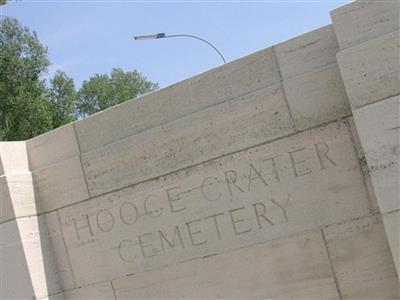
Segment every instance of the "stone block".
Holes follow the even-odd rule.
[[[337,56],[340,69],[348,97],[351,105],[353,109],[357,108],[364,105],[396,95],[400,93],[400,53],[399,49],[400,45],[400,36],[399,31],[396,31],[340,52]]]
[[[27,155],[26,146],[25,142],[0,142],[1,147],[0,148],[0,158],[3,171],[4,174],[27,172],[29,169],[28,159]]]
[[[343,223],[338,225],[333,225],[324,230],[331,259],[341,293],[343,299],[396,299],[400,297],[400,285],[382,222],[379,216],[373,216]]]
[[[159,127],[137,134],[105,147],[96,149],[82,155],[83,165],[91,195],[98,195],[118,189],[196,164],[286,135],[293,132],[292,122],[280,85],[276,85],[202,111]]]
[[[27,141],[26,143],[29,159],[30,169],[33,170],[46,167],[52,164],[54,164],[73,157],[79,155],[79,150],[73,126],[73,124],[71,123],[36,137]]]
[[[284,80],[309,72],[318,70],[332,64],[336,64],[336,54],[339,50],[339,48],[332,25],[329,25],[304,34],[274,46],[281,72],[282,78]]]
[[[386,234],[387,236],[393,258],[397,271],[398,276],[400,276],[400,211],[394,211],[396,212],[387,213],[382,216]]]
[[[318,230],[304,235],[282,239],[210,257],[184,263],[159,270],[136,274],[112,281],[117,299],[130,299],[135,298],[146,299],[171,298],[203,299],[207,298],[212,299],[222,298],[231,299],[237,298],[246,299],[339,299],[321,234]]]
[[[350,108],[346,93],[340,74],[338,67],[334,64],[322,69],[315,71],[306,73],[302,75],[283,81],[283,85],[285,90],[285,94],[294,120],[296,129],[301,130],[342,118],[351,114]]]
[[[64,206],[72,204],[89,198],[89,196],[82,169],[79,157],[74,157],[72,158],[50,166],[46,168],[37,170],[33,172],[34,183],[37,191],[37,196],[38,210],[41,212],[48,212]]]
[[[0,218],[0,222],[4,222],[12,219],[16,217],[29,216],[36,215],[37,213],[35,198],[35,193],[31,173],[17,173],[8,175],[0,176],[0,180],[1,194],[0,199],[1,203]]]
[[[61,209],[60,214],[61,224],[77,285],[86,285],[179,263],[248,246],[369,214],[369,202],[361,173],[347,126],[341,123],[335,123],[328,126],[308,131],[201,164]]]
[[[273,48],[270,47],[225,64],[220,67],[212,69],[206,72],[196,76],[190,79],[192,87],[192,91],[195,101],[203,102],[212,99],[216,102],[237,98],[266,87],[279,83],[281,79],[275,54]]]
[[[341,49],[345,49],[379,37],[388,33],[399,30],[399,23],[400,5],[398,1],[355,1],[347,5],[339,7],[331,12],[332,21],[340,47]]]
[[[96,148],[101,147],[124,138],[161,125],[182,117],[215,104],[214,99],[208,99],[208,101],[195,101],[191,93],[190,84],[190,79],[189,79],[145,95],[133,100],[126,102],[90,116],[74,123],[81,150],[83,152],[87,152]]]
[[[353,112],[361,142],[363,146],[368,165],[368,169],[370,173],[380,209],[382,213],[400,209],[399,189],[400,183],[400,106],[400,96],[396,96],[358,109]]]

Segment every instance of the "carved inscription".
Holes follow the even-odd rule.
[[[107,200],[111,203],[109,208],[102,208],[72,219],[74,236],[78,245],[95,242],[97,236],[120,235],[115,230],[124,231],[124,237],[111,247],[113,255],[117,255],[121,261],[129,264],[138,260],[146,260],[164,255],[172,251],[186,251],[187,249],[204,247],[210,249],[216,244],[242,238],[249,234],[289,222],[295,211],[291,211],[292,192],[274,192],[276,187],[288,185],[301,178],[335,167],[337,163],[330,155],[328,143],[317,143],[304,147],[296,148],[278,155],[270,155],[255,161],[246,161],[242,163],[240,169],[220,168],[218,172],[202,176],[190,181],[191,185],[185,183],[168,186],[139,196],[135,195],[117,197],[112,193]]]

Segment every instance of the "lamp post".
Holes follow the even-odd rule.
[[[220,51],[212,44],[206,40],[199,37],[193,35],[183,34],[166,35],[165,33],[156,33],[158,34],[145,35],[139,36],[135,36],[134,39],[137,40],[145,40],[156,39],[169,38],[182,37],[193,38],[201,41],[212,47],[219,55],[225,64],[226,62],[226,61],[224,57]]]

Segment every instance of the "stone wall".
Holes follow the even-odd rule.
[[[247,56],[160,90],[67,125],[25,142],[0,143],[1,223],[1,298],[76,299],[187,298],[212,298],[385,299],[399,298],[399,229],[400,223],[399,176],[399,70],[399,3],[358,1],[332,11],[332,24]]]
[[[337,57],[361,143],[365,153],[366,161],[381,213],[398,272],[400,268],[399,262],[400,252],[400,235],[399,231],[400,225],[400,179],[399,175],[400,137],[400,41],[399,23],[400,19],[400,2],[394,1],[385,3],[373,2],[366,3],[360,2],[339,8],[332,12],[333,23],[340,47]]]

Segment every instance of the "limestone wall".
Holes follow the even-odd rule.
[[[399,233],[399,56],[399,4],[394,2],[360,2],[349,4],[332,12],[332,24],[247,56],[160,90],[114,107],[25,142],[0,143],[1,173],[1,243],[2,298],[101,299],[164,298],[221,298],[376,299],[399,298]]]
[[[394,1],[382,3],[377,2],[357,3],[339,8],[332,12],[333,24],[339,41],[340,51],[337,56],[340,68],[356,125],[365,154],[366,161],[378,202],[398,272],[400,272],[399,260],[400,256],[400,211],[400,181],[399,170],[400,140],[400,37],[399,27],[400,2]]]

